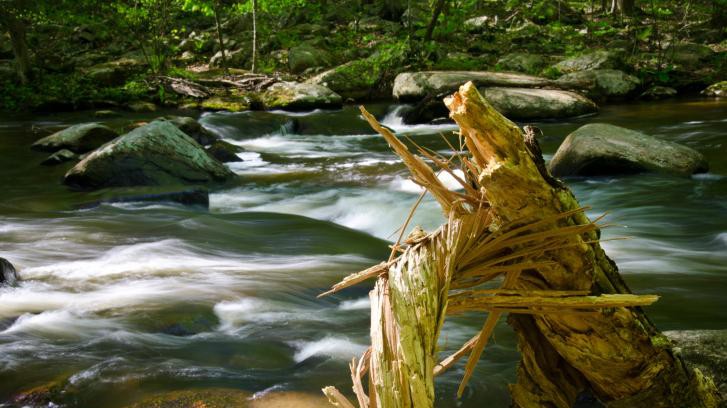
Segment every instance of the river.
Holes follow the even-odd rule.
[[[0,255],[15,264],[23,282],[17,287],[0,289],[0,405],[22,390],[62,378],[66,403],[72,407],[122,407],[150,393],[181,388],[232,387],[255,393],[288,390],[316,393],[327,384],[349,391],[348,362],[368,345],[368,290],[364,285],[321,300],[315,297],[329,285],[388,256],[388,245],[420,192],[381,138],[372,132],[352,105],[340,110],[291,114],[280,112],[206,113],[199,118],[205,127],[247,150],[231,168],[244,177],[236,186],[212,191],[209,210],[168,204],[124,203],[89,206],[100,194],[71,192],[59,183],[68,166],[39,167],[45,155],[28,149],[40,130],[93,120],[90,112],[26,116],[0,115],[0,183]],[[687,178],[646,174],[566,180],[582,204],[591,206],[592,217],[607,211],[613,227],[604,230],[604,238],[629,237],[602,243],[635,292],[661,294],[661,300],[646,311],[660,329],[710,329],[727,327],[727,133],[727,100],[684,99],[668,101],[605,106],[598,116],[535,124],[544,132],[540,139],[547,160],[569,132],[589,122],[603,122],[635,129],[696,148],[708,158],[711,172]],[[453,398],[462,372],[462,364],[437,380],[438,407],[508,407],[507,384],[513,381],[518,356],[511,331],[503,322],[498,328],[461,402]],[[373,104],[367,107],[388,126],[442,153],[449,149],[438,134],[455,130],[451,125],[404,126],[397,106]],[[442,351],[451,352],[481,327],[483,316],[466,316],[448,320],[442,336]],[[431,230],[444,220],[436,204],[427,198],[411,223]],[[105,121],[117,127],[132,120],[150,119],[149,115],[131,114]]]

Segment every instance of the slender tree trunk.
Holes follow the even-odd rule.
[[[253,29],[252,52],[252,57],[251,72],[254,73],[256,72],[257,56],[257,17],[258,5],[257,0],[252,0],[253,7],[252,10]]]
[[[711,20],[711,23],[713,27],[721,29],[727,26],[727,2],[722,1],[718,0],[713,0],[713,8]]]
[[[444,7],[446,0],[437,0],[437,1],[433,10],[431,19],[426,31],[424,39],[425,43],[431,41],[434,29],[435,29],[437,21]]]
[[[221,25],[219,15],[219,2],[215,1],[213,6],[213,10],[216,28],[217,35],[220,48],[223,69],[226,75],[229,75],[229,70],[227,62],[226,53],[224,42],[221,29]]]
[[[7,27],[10,37],[15,60],[15,67],[19,81],[23,84],[27,84],[31,75],[31,68],[30,59],[26,36],[27,32],[27,27],[26,23],[12,15],[8,12],[2,20]]]

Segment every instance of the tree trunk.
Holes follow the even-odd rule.
[[[526,316],[513,314],[509,320],[518,333],[519,345],[523,358],[518,370],[518,383],[510,387],[516,407],[534,407],[539,406],[572,407],[579,393],[591,392],[611,407],[714,407],[717,400],[714,385],[697,371],[687,369],[664,336],[660,334],[641,309],[620,308],[582,316],[551,314]],[[473,139],[485,153],[478,164],[485,170],[479,176],[486,189],[486,196],[500,225],[517,220],[531,222],[581,207],[570,190],[549,175],[542,162],[536,142],[525,143],[518,127],[498,113],[481,96],[470,82],[445,102],[462,133]],[[599,234],[596,230],[575,239],[577,244],[546,253],[542,259],[553,264],[545,273],[535,270],[524,271],[516,286],[522,290],[584,290],[597,294],[630,293],[615,264],[605,253],[598,242]],[[569,218],[568,224],[581,225],[590,222],[581,210]]]
[[[257,56],[257,17],[258,5],[257,0],[252,0],[253,7],[252,8],[253,33],[252,46],[252,57],[251,72],[254,73],[256,72]]]
[[[613,0],[612,2],[611,13],[619,12],[623,15],[629,16],[633,15],[635,7],[635,0]]]
[[[713,0],[713,7],[711,19],[711,24],[714,28],[723,29],[727,24],[727,1],[721,0]]]
[[[437,1],[433,10],[431,19],[427,28],[424,38],[424,42],[428,42],[431,41],[434,29],[435,29],[438,19],[444,7],[446,0],[437,0]]]
[[[31,76],[31,70],[30,57],[26,38],[27,28],[26,23],[9,13],[6,13],[2,20],[7,27],[10,37],[15,60],[14,63],[16,72],[20,83],[27,84]]]
[[[229,68],[227,63],[226,52],[223,38],[221,29],[221,25],[219,15],[219,2],[215,1],[213,8],[216,30],[217,35],[220,48],[222,64],[223,69],[226,75],[229,75]]]

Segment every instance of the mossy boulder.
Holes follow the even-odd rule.
[[[321,395],[289,391],[264,393],[260,395],[252,395],[248,392],[242,390],[227,388],[209,388],[205,389],[196,389],[172,391],[148,397],[137,403],[126,408],[228,408],[232,407],[245,408],[321,408],[329,406],[327,399]]]
[[[676,351],[681,355],[688,365],[694,368],[698,368],[701,372],[712,378],[723,399],[722,407],[727,407],[727,330],[688,330],[684,331],[667,331],[663,333],[666,337],[674,343]]]
[[[127,104],[126,106],[130,111],[138,113],[143,113],[154,112],[157,110],[157,106],[154,103],[145,101],[134,101]]]
[[[59,150],[66,149],[76,153],[84,153],[95,149],[117,137],[118,133],[112,129],[104,125],[97,123],[85,123],[72,126],[52,134],[37,141],[31,146],[32,149],[40,151],[54,152]]]
[[[230,162],[239,162],[244,161],[236,154],[246,151],[242,147],[234,145],[228,142],[221,140],[217,140],[207,148],[208,153],[221,162],[225,163]]]
[[[546,66],[547,62],[546,58],[543,55],[526,53],[510,53],[499,59],[496,66],[499,70],[518,72],[532,74],[536,73]]]
[[[332,56],[327,51],[320,49],[308,44],[303,44],[290,48],[288,55],[288,64],[291,73],[298,74],[303,72],[308,69],[326,67],[332,65]]]
[[[251,110],[252,102],[251,98],[244,96],[214,96],[202,101],[200,105],[203,109],[208,110],[237,112]]]
[[[75,153],[71,151],[66,149],[62,149],[54,153],[40,163],[46,166],[52,166],[57,165],[78,159],[79,156]]]
[[[671,98],[677,96],[677,90],[673,88],[662,86],[652,86],[640,95],[640,99],[651,100],[658,100]]]
[[[553,86],[553,81],[544,78],[522,74],[512,73],[481,71],[424,71],[420,72],[407,72],[399,74],[394,80],[393,95],[396,100],[407,102],[420,100],[429,95],[435,95],[453,92],[466,82],[472,81],[479,87],[514,87],[531,88]]]
[[[168,121],[155,121],[130,132],[106,144],[90,154],[66,173],[64,183],[70,186],[82,189],[96,189],[108,187],[139,186],[155,186],[189,184],[201,184],[213,182],[222,182],[233,178],[234,174],[221,163],[210,156],[199,144]]]
[[[595,123],[582,126],[566,137],[548,165],[550,172],[556,176],[581,176],[627,174],[646,172],[656,172],[681,175],[688,175],[708,171],[708,164],[702,154],[686,146],[663,140],[632,130],[608,124]]]
[[[86,76],[99,85],[108,86],[112,86],[123,85],[127,79],[136,73],[140,72],[144,68],[144,63],[140,60],[134,58],[126,57],[120,59],[92,66],[88,68],[84,71]]]
[[[330,89],[324,86],[310,83],[286,82],[278,82],[269,87],[263,95],[262,98],[264,106],[268,109],[303,110],[322,108],[338,108],[342,106],[342,97]]]
[[[610,69],[598,69],[594,70],[580,71],[565,75],[559,78],[556,82],[561,88],[575,89],[583,92],[590,97],[598,100],[615,99],[622,99],[631,96],[639,89],[641,82],[637,77],[627,74],[622,71]]]
[[[325,86],[348,100],[350,98],[355,100],[368,98],[374,96],[377,92],[375,88],[379,80],[380,67],[376,67],[372,62],[366,59],[352,61],[326,71],[308,80],[307,83]]]
[[[673,63],[689,67],[696,67],[701,62],[705,62],[715,55],[714,51],[709,47],[703,44],[699,44],[690,42],[676,42],[666,49],[666,55]]]
[[[191,137],[200,144],[204,146],[209,145],[218,140],[219,137],[202,126],[198,121],[191,117],[181,116],[167,116],[159,120],[167,120],[187,135]]]
[[[554,65],[553,68],[558,72],[565,74],[582,71],[601,69],[620,69],[623,65],[623,54],[619,52],[613,51],[597,50],[592,52],[566,59]]]
[[[711,85],[701,92],[706,96],[719,97],[723,97],[727,96],[727,81],[722,81]]]

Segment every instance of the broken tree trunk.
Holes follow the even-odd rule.
[[[698,373],[690,372],[673,352],[669,344],[640,309],[621,308],[584,316],[550,314],[538,316],[512,315],[509,320],[519,335],[519,345],[523,358],[518,373],[518,383],[511,387],[514,402],[521,407],[554,405],[560,407],[571,407],[578,394],[588,387],[602,400],[613,406],[631,406],[696,407],[714,405],[715,393]],[[496,221],[502,224],[515,220],[531,221],[578,208],[578,203],[569,189],[551,178],[541,163],[542,159],[533,139],[525,140],[520,129],[493,109],[479,94],[474,86],[466,85],[445,102],[461,132],[481,156],[474,159],[480,170],[479,176]],[[525,271],[515,287],[520,289],[561,290],[587,290],[593,293],[630,293],[615,264],[605,253],[598,242],[599,231],[591,231],[583,237],[573,236],[574,245],[547,253],[542,259],[554,262],[546,274],[536,270]],[[576,225],[590,222],[583,212],[576,212],[569,219],[557,221]],[[551,375],[563,370],[571,375]],[[532,330],[537,330],[541,336],[533,337]]]
[[[714,384],[697,372],[689,371],[638,307],[653,303],[658,297],[633,295],[599,245],[599,227],[588,219],[569,190],[547,173],[536,141],[493,109],[470,82],[444,101],[460,128],[459,145],[451,159],[416,146],[420,154],[460,183],[462,191],[452,191],[443,186],[432,167],[362,109],[363,116],[387,141],[412,173],[412,179],[434,196],[448,218],[447,223],[429,235],[417,230],[403,243],[394,245],[390,260],[353,275],[333,287],[328,294],[371,278],[377,278],[371,297],[371,347],[358,362],[351,362],[353,389],[360,407],[429,408],[434,404],[434,377],[468,355],[460,396],[501,315],[509,312],[509,321],[518,333],[522,360],[518,372],[518,381],[511,389],[515,407],[572,407],[581,392],[591,393],[610,406],[714,407],[718,401]],[[465,312],[488,313],[482,329],[456,353],[438,363],[437,341],[446,315]],[[354,406],[337,389],[328,386],[324,391],[334,405],[348,408]],[[482,283],[500,282],[500,289],[481,289]],[[369,371],[368,395],[362,377]],[[462,173],[454,172],[456,158]]]

